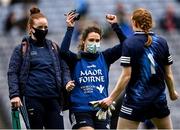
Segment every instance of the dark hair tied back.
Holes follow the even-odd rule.
[[[30,10],[30,15],[31,15],[35,14],[40,13],[40,9],[36,7],[32,7]]]

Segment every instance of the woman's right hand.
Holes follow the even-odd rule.
[[[71,13],[66,14],[66,19],[67,27],[74,27],[75,23],[74,19],[76,15],[74,12],[69,12]]]
[[[11,104],[11,106],[15,108],[20,108],[18,107],[23,106],[21,101],[20,97],[15,97],[10,100]]]
[[[113,102],[113,101],[110,97],[106,97],[108,98],[105,98],[99,101],[100,106],[105,109],[110,106]]]
[[[106,17],[107,22],[111,23],[109,24],[117,23],[117,16],[112,14],[107,14]]]
[[[173,101],[179,98],[179,93],[178,95],[177,91],[173,91],[175,92],[169,94],[171,100]]]
[[[66,90],[69,92],[73,90],[75,86],[75,81],[73,80],[71,81],[69,81],[66,85]]]

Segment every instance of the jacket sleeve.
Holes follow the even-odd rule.
[[[119,44],[114,46],[114,47],[106,49],[106,50],[102,52],[108,65],[109,65],[113,63],[121,57],[122,47],[122,45],[124,41],[126,38],[125,34],[123,33],[121,29],[117,23],[113,23],[115,24],[112,24],[112,28],[115,32],[118,37],[120,43]]]
[[[13,52],[10,59],[9,66],[7,74],[8,80],[9,92],[9,96],[11,100],[13,97],[20,96],[20,91],[19,80],[19,76],[21,64],[22,57],[21,56],[21,45],[20,45],[16,47]]]
[[[63,87],[65,87],[67,83],[71,80],[71,76],[69,67],[64,60],[61,59],[60,63],[61,61],[61,68],[62,74],[61,72],[62,79],[62,83]]]

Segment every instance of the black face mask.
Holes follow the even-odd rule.
[[[37,40],[38,41],[43,41],[45,38],[48,32],[48,29],[42,30],[36,28],[32,28],[35,30],[35,34],[34,32],[33,34]]]

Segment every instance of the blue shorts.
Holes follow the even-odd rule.
[[[136,104],[126,103],[124,101],[121,107],[119,116],[126,119],[140,122],[144,122],[146,119],[157,118],[163,118],[169,115],[170,113],[170,111],[167,105],[167,101],[158,101],[160,102],[152,103],[148,103],[145,105]]]
[[[70,112],[70,121],[72,125],[72,129],[78,129],[82,127],[89,126],[96,129],[110,129],[110,120],[109,116],[106,120],[98,120],[98,118],[96,116],[97,111],[92,111],[90,112]]]

